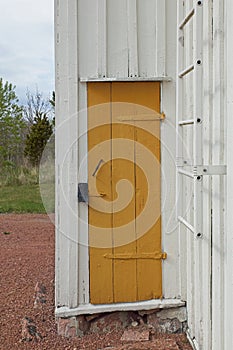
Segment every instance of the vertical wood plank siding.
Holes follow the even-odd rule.
[[[102,78],[107,77],[111,78],[148,77],[164,76],[165,72],[165,37],[166,33],[165,26],[165,2],[158,0],[98,0],[78,0],[78,7],[79,56],[80,58],[79,71],[80,78]]]
[[[167,74],[173,78],[173,82],[163,82],[161,92],[161,112],[165,112],[166,118],[161,125],[162,138],[161,153],[163,171],[162,180],[162,240],[163,248],[168,254],[168,259],[164,261],[163,290],[164,298],[180,298],[179,283],[179,257],[177,231],[174,208],[175,204],[175,193],[174,189],[175,175],[175,135],[174,131],[175,105],[175,52],[176,2],[172,0],[55,0],[55,33],[56,55],[56,209],[56,307],[77,308],[82,305],[86,306],[90,305],[89,292],[88,217],[88,207],[82,203],[77,204],[77,183],[88,181],[87,162],[85,158],[88,152],[87,147],[87,85],[79,80],[83,78],[143,78],[148,79],[160,77]]]
[[[203,349],[212,349],[212,340],[211,331],[212,327],[211,320],[212,316],[211,309],[211,275],[212,263],[211,259],[212,251],[211,243],[212,239],[211,227],[212,223],[212,204],[211,195],[212,177],[207,176],[203,180],[203,214],[204,220],[205,238],[203,242],[202,252],[203,256],[202,263],[202,274],[201,278],[202,290],[202,299],[201,318],[202,322],[201,324],[203,335],[202,343],[203,345]],[[213,95],[212,91],[213,81],[213,55],[212,32],[212,20],[213,10],[212,6],[207,6],[206,3],[203,9],[204,23],[205,23],[203,31],[203,63],[204,67],[203,76],[203,109],[204,113],[203,124],[203,137],[205,144],[203,148],[203,160],[204,164],[212,164],[212,128],[213,106]]]
[[[56,305],[60,306],[65,305],[76,306],[78,295],[78,278],[75,272],[78,268],[78,256],[77,215],[78,213],[76,192],[78,164],[77,145],[77,120],[78,102],[76,97],[78,94],[78,81],[77,41],[75,40],[77,29],[77,2],[73,0],[56,1],[55,11],[57,15],[55,20],[57,20],[55,37],[56,37],[56,53],[57,57],[64,57],[56,62],[56,93],[58,97],[56,101],[56,139],[58,140],[56,150],[56,211],[56,278]],[[66,288],[61,287],[66,284]]]
[[[224,349],[224,308],[219,305],[224,305],[224,287],[225,283],[224,278],[224,269],[225,249],[224,245],[225,241],[225,234],[224,215],[225,205],[224,201],[225,193],[224,188],[225,184],[225,180],[223,176],[219,176],[217,177],[213,177],[213,225],[212,240],[213,246],[212,252],[213,280],[213,293],[212,297],[213,303],[213,309],[212,313],[213,321],[212,327],[213,333],[213,337],[212,350]],[[225,56],[224,49],[224,1],[220,2],[213,0],[213,64],[214,68],[213,81],[213,94],[214,98],[213,103],[213,152],[212,154],[213,164],[225,164],[224,144],[225,122],[225,93],[224,70],[224,66],[223,64]],[[214,336],[219,333],[219,337]]]
[[[64,306],[70,308],[89,304],[88,219],[88,211],[84,204],[77,204],[77,182],[87,182],[87,165],[78,169],[87,152],[87,88],[85,83],[80,83],[79,78],[127,78],[136,77],[151,78],[167,75],[173,78],[172,82],[163,82],[162,87],[161,111],[165,112],[166,118],[161,127],[161,160],[163,169],[162,184],[162,242],[164,250],[168,253],[168,259],[164,262],[163,293],[165,298],[181,298],[187,301],[189,332],[201,350],[232,350],[232,297],[233,293],[232,270],[233,259],[232,244],[232,219],[229,214],[227,221],[227,232],[225,228],[225,193],[227,193],[228,209],[233,207],[232,160],[232,74],[232,34],[233,26],[232,16],[233,6],[231,0],[215,0],[203,1],[204,20],[203,37],[203,164],[226,164],[226,149],[224,145],[226,138],[226,113],[228,118],[228,131],[227,144],[230,148],[227,155],[228,168],[227,191],[224,176],[205,176],[203,180],[203,197],[204,237],[199,243],[184,227],[180,231],[180,241],[178,242],[177,224],[173,210],[175,206],[175,141],[174,118],[175,98],[176,10],[176,2],[184,3],[184,15],[197,3],[193,0],[55,0],[56,84],[56,136],[57,140],[56,151],[56,212],[56,307]],[[184,100],[184,118],[191,119],[193,115],[193,82],[186,76]],[[193,18],[189,29],[184,29],[186,34],[184,68],[193,62]],[[192,188],[188,178],[184,182],[184,194],[183,203],[189,221],[193,220]],[[183,133],[187,160],[193,152],[191,126]],[[78,236],[81,244],[77,246]]]
[[[224,279],[225,249],[226,232],[225,225],[225,212],[226,200],[225,196],[226,176],[203,176],[203,237],[200,241],[194,237],[190,231],[186,230],[187,241],[186,250],[187,258],[186,273],[182,284],[186,283],[189,333],[198,349],[213,350],[230,348],[225,347],[226,338],[223,331],[226,326],[224,322],[225,312],[224,303],[225,293],[224,289],[228,282]],[[225,1],[210,0],[212,1],[203,1],[203,13],[204,17],[203,26],[203,84],[202,97],[203,115],[203,136],[202,140],[203,148],[203,164],[211,164],[215,165],[226,164],[226,148],[224,144],[226,132],[224,64],[225,60],[224,33],[224,11]],[[184,78],[185,83],[184,104],[185,108],[183,118],[188,119],[197,118],[194,114],[193,86],[193,78],[192,73]],[[185,38],[184,45],[185,49],[184,62],[184,68],[194,63],[192,42],[194,38],[194,18],[185,28]],[[190,184],[190,178],[184,181],[185,192],[184,206],[187,210],[186,214],[189,222],[193,221],[193,207],[192,202],[193,188]],[[193,154],[192,135],[192,127],[186,127],[184,133],[184,142],[187,154]],[[184,16],[195,6],[196,1],[179,1],[184,4]]]
[[[233,64],[232,66],[233,58],[233,43],[232,39],[233,25],[232,17],[233,9],[233,2],[230,0],[225,0],[224,18],[226,34],[224,39],[225,45],[224,51],[225,53],[225,75],[226,101],[227,131],[226,135],[227,155],[227,191],[226,189],[227,205],[226,225],[227,227],[225,241],[226,246],[225,251],[225,284],[226,282],[224,305],[225,310],[224,315],[224,349],[231,349],[233,342],[233,324],[232,320],[233,310],[232,298],[233,292],[233,276],[232,272],[233,260],[233,245],[232,222],[233,194],[233,151],[233,140],[232,136],[233,124],[232,112],[233,108]]]
[[[176,194],[175,190],[176,182],[175,168],[176,150],[175,144],[176,144],[175,120],[176,92],[176,81],[175,83],[176,70],[176,1],[172,0],[165,0],[165,6],[166,13],[165,18],[166,23],[165,36],[166,41],[165,50],[165,70],[168,76],[175,78],[170,82],[163,82],[161,92],[161,111],[165,112],[166,118],[161,124],[161,158],[162,170],[161,181],[162,191],[161,195],[162,201],[162,248],[167,252],[168,258],[164,261],[163,286],[164,298],[182,298],[182,300],[186,300],[185,296],[180,287],[180,275],[184,275],[179,270],[180,253],[179,246],[178,227],[176,219]],[[183,268],[186,263],[186,258],[184,260]]]

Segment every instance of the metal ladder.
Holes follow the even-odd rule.
[[[194,0],[192,9],[186,14],[184,14],[184,0],[178,0],[177,15],[178,19],[177,38],[177,89],[176,112],[176,140],[177,184],[177,218],[180,223],[186,226],[197,238],[201,238],[203,234],[203,175],[221,175],[226,174],[226,166],[207,165],[203,165],[203,146],[202,133],[203,111],[203,20],[203,4],[204,0]],[[194,215],[193,224],[189,223],[183,215],[183,176],[191,177],[193,184],[193,201]],[[193,119],[183,119],[184,111],[183,103],[184,97],[184,79],[188,74],[193,74]],[[185,51],[184,42],[184,29],[190,22],[193,17],[193,56],[194,60],[192,65],[184,67],[184,57]],[[183,153],[183,129],[188,125],[193,125],[193,158],[191,163],[184,158]]]

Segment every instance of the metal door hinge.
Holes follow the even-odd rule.
[[[195,177],[201,177],[205,175],[210,175],[208,176],[217,175],[226,175],[227,173],[227,166],[225,165],[212,165],[192,166],[187,166],[185,163],[185,167],[180,165],[182,161],[182,159],[180,159],[176,162],[180,161],[178,165],[177,163],[178,173],[194,178]]]
[[[167,253],[165,252],[155,252],[153,253],[143,253],[139,254],[135,253],[136,254],[131,253],[119,254],[105,254],[104,257],[108,259],[121,260],[142,259],[161,260],[165,260],[167,257]]]
[[[194,166],[193,169],[194,176],[203,175],[226,175],[227,173],[227,169],[226,165],[204,165],[202,166]]]

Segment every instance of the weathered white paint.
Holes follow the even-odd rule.
[[[225,28],[225,70],[226,112],[227,121],[226,126],[227,134],[226,132],[227,160],[227,188],[226,192],[227,206],[226,227],[225,252],[224,270],[225,276],[224,305],[225,312],[224,313],[224,349],[228,350],[232,348],[233,340],[233,324],[232,320],[233,310],[232,298],[233,292],[233,275],[232,271],[233,263],[233,244],[232,221],[233,195],[233,151],[233,140],[232,136],[233,124],[232,112],[233,108],[233,64],[232,66],[233,58],[233,43],[232,39],[233,25],[232,15],[233,11],[233,2],[230,0],[225,0],[225,10],[224,15],[225,25],[224,30]]]
[[[79,296],[78,303],[76,303],[81,305],[89,303],[89,260],[88,237],[88,206],[84,203],[79,203],[78,207],[79,219],[77,217],[76,225],[78,225],[79,243],[79,260],[78,271],[74,272],[77,274],[79,283]],[[87,153],[88,155],[87,144],[87,93],[86,84],[79,84],[79,106],[78,123],[79,127],[78,130],[78,144],[77,142],[79,158],[78,170],[78,174],[77,183],[88,183]]]
[[[98,38],[101,42],[100,45],[103,44],[103,39],[98,36],[98,1],[94,0],[78,0],[78,32],[76,32],[76,38],[78,41],[79,53],[79,76],[83,77],[87,77],[91,76],[94,77],[98,77],[98,69],[99,71],[98,64],[102,67],[102,63],[99,62],[98,55]],[[83,35],[78,35],[78,33],[83,33]]]
[[[211,257],[211,207],[212,201],[210,196],[212,183],[212,177],[206,175],[203,180],[203,230],[202,259],[202,264],[201,268],[203,272],[201,281],[202,289],[202,295],[201,314],[203,333],[203,340],[202,345],[203,349],[212,349],[211,329],[212,325],[211,318],[211,270],[212,266]],[[212,33],[212,6],[208,6],[208,4],[204,2],[203,13],[205,24],[203,30],[203,64],[204,68],[203,73],[203,107],[205,118],[203,118],[203,138],[204,142],[203,149],[203,164],[212,164],[212,132],[213,100],[212,88],[213,82],[213,56]]]
[[[157,16],[157,8],[156,10],[157,2],[155,1],[151,1],[145,0],[147,1],[138,1],[138,12],[141,16],[138,16],[138,38],[139,62],[139,76],[145,77],[156,76],[162,76],[162,72],[156,72],[156,68],[157,64],[156,63],[157,59],[156,46],[156,31],[158,28],[155,23]]]
[[[98,13],[98,76],[101,77],[106,77],[107,75],[107,0],[99,0]]]
[[[223,165],[227,164],[227,175],[203,176],[203,239],[197,240],[191,232],[182,226],[178,232],[175,217],[175,131],[174,116],[176,87],[175,82],[175,55],[177,48],[175,37],[176,11],[176,2],[172,0],[161,1],[157,0],[55,0],[56,26],[56,116],[57,126],[56,167],[57,171],[56,196],[56,314],[62,317],[90,313],[118,310],[134,310],[183,304],[179,299],[187,300],[189,335],[196,349],[205,350],[231,350],[233,342],[232,302],[233,288],[233,240],[232,229],[233,187],[233,140],[232,136],[233,124],[232,114],[233,106],[233,43],[232,39],[233,25],[232,17],[233,5],[232,0],[217,0],[203,1],[203,84],[201,105],[203,120],[202,126],[203,164]],[[165,300],[136,303],[94,306],[89,304],[88,221],[88,212],[86,204],[77,204],[77,182],[87,182],[87,162],[85,158],[87,151],[87,90],[87,81],[120,81],[162,80],[162,95],[161,108],[167,118],[161,123],[162,189],[162,212],[163,250],[168,253],[168,259],[164,261],[163,292]],[[183,119],[195,118],[196,102],[193,98],[195,87],[192,73],[184,78],[183,93],[177,97],[177,115],[183,114]],[[187,221],[194,225],[193,196],[193,188],[192,179],[186,178],[182,182],[182,210],[186,215]],[[185,30],[185,53],[178,71],[194,63],[193,39],[195,27],[193,18]],[[185,146],[179,156],[192,165],[193,143],[193,128],[189,124],[181,135]],[[184,6],[180,10],[185,15],[195,6],[196,0],[179,1]]]
[[[120,78],[116,77],[106,78],[105,77],[101,78],[84,78],[80,77],[80,82],[130,82],[137,81],[135,82],[146,81],[151,81],[164,82],[162,81],[168,82],[172,81],[172,78],[168,76],[157,76],[155,77],[150,78],[144,77],[134,77]]]
[[[167,252],[168,257],[163,263],[163,294],[165,298],[180,298],[181,295],[179,283],[179,256],[178,233],[178,227],[176,219],[176,213],[175,178],[175,163],[176,155],[175,144],[176,140],[175,131],[175,111],[176,87],[175,83],[176,71],[175,59],[176,45],[176,3],[172,0],[166,0],[166,36],[164,53],[166,51],[166,64],[165,69],[168,75],[173,78],[171,82],[163,82],[161,89],[161,111],[165,113],[166,117],[164,121],[161,124],[161,137],[162,189],[162,249]]]
[[[225,249],[224,244],[225,238],[224,211],[225,207],[224,200],[225,193],[224,184],[224,177],[213,177],[213,224],[212,237],[213,247],[212,251],[213,261],[212,259],[213,266],[212,271],[213,285],[214,287],[212,297],[213,302],[212,309],[212,326],[213,334],[212,349],[216,350],[224,347],[224,289],[224,267]],[[225,103],[224,90],[225,86],[224,79],[224,67],[222,63],[224,59],[224,2],[219,3],[218,1],[214,0],[213,3],[213,21],[214,25],[213,30],[213,39],[214,43],[213,48],[213,64],[214,68],[213,81],[214,106],[213,104],[213,145],[212,152],[213,164],[224,164],[225,158],[224,152],[225,114],[224,101]],[[214,335],[216,334],[220,335],[217,337]]]
[[[175,35],[176,21],[175,15],[176,5],[173,0],[163,2],[155,0],[118,0],[78,0],[61,1],[55,0],[56,26],[56,111],[57,121],[56,144],[57,193],[56,206],[56,313],[63,307],[67,310],[89,310],[89,267],[88,244],[88,208],[86,204],[77,203],[77,182],[87,182],[87,82],[94,81],[162,81],[162,94],[161,109],[167,116],[161,127],[162,139],[162,198],[163,248],[170,256],[164,263],[163,287],[164,303],[169,303],[170,298],[180,298],[178,265],[179,259],[177,236],[177,224],[175,220],[175,192],[173,191],[175,175],[175,136],[174,132],[175,102],[175,58],[174,53],[176,49]],[[110,310],[119,310],[123,305],[108,305]],[[140,308],[140,304],[133,304],[132,308]],[[98,310],[105,310],[106,306],[102,305]],[[174,302],[180,304],[179,300]]]
[[[181,297],[186,301],[186,283],[184,277],[186,273],[186,231],[183,225],[178,225],[179,234],[178,238],[179,242],[179,253],[180,257],[179,262],[179,281]],[[182,176],[176,176],[176,217],[177,218],[183,215],[183,192],[184,184]],[[176,93],[176,115],[179,120],[183,119],[184,104],[183,91],[183,82],[180,78],[176,83],[176,91],[179,90],[179,94]],[[183,128],[178,127],[180,126],[176,123],[176,162],[177,166],[183,165],[183,146],[181,141],[183,138]],[[180,72],[184,66],[184,60],[183,49],[182,45],[176,45],[176,72]],[[184,16],[184,11],[183,7],[178,2],[177,7],[177,12],[176,21],[179,22]],[[183,34],[182,34],[177,25],[177,37],[176,41],[182,42],[183,38]],[[183,278],[180,277],[183,276]]]
[[[137,20],[138,15],[137,10],[137,0],[127,0],[128,26],[128,62],[129,60],[128,67],[128,75],[131,77],[137,77],[139,76],[138,65],[138,41],[137,28],[138,22],[137,24],[138,18]]]
[[[153,0],[97,0],[78,0],[78,25],[79,51],[79,77],[87,79],[94,78],[117,78],[142,77],[147,78],[165,76],[165,39],[166,35],[165,16],[165,1]]]
[[[166,12],[169,8],[169,10],[173,9],[175,12],[172,14],[176,13],[175,7],[175,3],[173,6],[171,2],[169,4],[166,1],[156,0],[156,42],[155,57],[157,57],[156,62],[157,66],[156,67],[156,72],[163,76],[166,76],[167,72],[166,67],[168,67],[168,62],[166,58],[166,48],[167,38],[169,41],[167,42],[170,42],[170,38],[166,36],[168,28],[168,22],[169,24],[169,28],[173,28],[174,17],[169,16],[170,11]],[[174,64],[171,65],[174,67]],[[167,7],[166,9],[166,5],[168,5]],[[174,56],[173,59],[174,61]]]
[[[193,20],[193,44],[194,42],[193,59],[194,68],[193,75],[193,116],[194,120],[193,131],[193,157],[194,165],[203,165],[203,127],[202,123],[197,123],[197,118],[204,118],[203,103],[203,6],[199,6],[197,1],[194,1],[195,14]],[[202,298],[203,294],[202,277],[203,272],[202,269],[202,264],[203,254],[202,256],[203,239],[198,239],[197,236],[199,232],[203,236],[203,177],[200,182],[195,176],[193,189],[194,193],[194,203],[193,220],[195,229],[194,236],[194,281],[195,285],[194,290],[195,316],[195,338],[197,338],[199,343],[202,343]],[[201,60],[201,64],[197,64],[197,60]]]
[[[201,96],[200,100],[195,92],[195,70],[189,76],[185,77],[184,104],[184,117],[188,119],[196,118],[200,115],[203,119],[202,126],[202,136],[199,141],[203,148],[202,157],[198,161],[208,165],[227,165],[227,175],[203,175],[203,192],[202,196],[203,214],[203,239],[197,240],[191,232],[187,232],[187,268],[184,280],[186,284],[189,334],[196,349],[205,350],[215,350],[219,349],[230,350],[233,344],[232,337],[228,338],[232,331],[232,311],[228,306],[232,297],[232,275],[229,268],[232,264],[232,234],[225,224],[226,195],[229,191],[229,187],[226,188],[226,177],[230,179],[229,172],[230,157],[226,158],[226,129],[226,114],[226,110],[230,113],[229,107],[226,103],[227,95],[229,104],[232,98],[231,84],[232,75],[226,74],[226,56],[230,60],[232,53],[232,43],[230,48],[230,36],[225,40],[226,27],[231,26],[230,11],[225,8],[226,4],[232,8],[232,4],[225,1],[203,1],[203,35],[200,41],[203,51],[203,80],[199,82]],[[195,16],[186,26],[185,33],[186,37],[184,63],[185,67],[195,63],[195,49],[197,36],[194,28],[198,29],[197,34],[201,34],[201,26],[196,23]],[[187,178],[182,189],[185,193],[183,207],[188,207],[192,202],[193,188]],[[184,142],[187,148],[188,153],[192,154],[194,150],[190,141],[192,137],[191,126],[183,134]],[[184,13],[187,14],[196,5],[196,1],[190,0],[186,2],[180,1],[180,5],[184,4]],[[186,218],[195,227],[192,203]],[[232,141],[228,140],[228,152],[232,153]],[[227,12],[229,21],[228,25],[224,24]],[[229,329],[228,333],[224,332],[225,328]],[[230,198],[230,208],[233,206]],[[227,79],[229,85],[226,85],[226,75]],[[204,111],[197,113],[197,109]],[[196,218],[200,218],[199,213]]]
[[[68,26],[66,24],[66,18],[68,18],[68,10],[66,2],[59,2],[56,9],[59,13],[59,17],[57,17],[57,27],[60,31],[56,31],[56,55],[61,55],[62,51],[64,55],[64,60],[61,62],[56,61],[56,69],[57,73],[56,80],[56,89],[58,92],[58,97],[56,111],[59,109],[59,113],[56,113],[57,117],[57,127],[56,136],[61,138],[62,131],[59,127],[69,115],[68,104],[68,81],[66,78],[68,75],[68,60],[67,35]],[[60,287],[64,282],[69,287],[69,276],[66,271],[69,271],[69,246],[67,238],[62,232],[69,232],[67,224],[60,215],[56,215],[56,228],[57,226],[56,243],[57,250],[56,259],[56,284]],[[62,162],[65,157],[65,150],[69,148],[69,137],[64,140],[64,144],[57,144],[56,153],[57,180],[56,185],[56,211],[57,213],[61,211],[67,214],[67,209],[64,203],[63,189],[66,193],[68,190],[67,182],[62,189],[60,185],[62,182]],[[69,288],[56,288],[56,304],[58,305],[69,304]],[[69,135],[69,131],[65,123],[65,132]],[[66,175],[68,179],[68,167],[66,167],[67,173]],[[64,169],[63,170],[63,177],[64,175]]]
[[[136,303],[119,303],[114,305],[114,306],[110,304],[94,305],[91,304],[83,305],[73,309],[65,307],[59,308],[56,311],[56,317],[71,317],[84,314],[91,314],[108,312],[115,311],[127,311],[150,310],[161,309],[181,307],[186,303],[179,300],[173,299],[164,299],[160,300],[156,299],[154,300],[144,301]]]
[[[60,286],[65,284],[67,288],[56,288],[56,305],[70,305],[70,307],[76,306],[78,294],[78,277],[76,273],[78,264],[77,223],[77,175],[78,165],[76,139],[77,139],[77,107],[78,81],[77,66],[77,46],[75,40],[75,32],[77,32],[77,2],[73,0],[69,1],[58,1],[56,9],[59,14],[57,17],[56,35],[57,41],[57,56],[63,55],[63,60],[57,61],[57,71],[56,88],[58,99],[56,103],[56,137],[59,142],[57,142],[56,160],[57,174],[57,182],[56,193],[58,197],[56,204],[56,225],[57,229],[56,242],[58,249],[56,257],[56,284]]]
[[[184,235],[187,236],[186,247],[187,270],[185,274],[180,277],[185,276],[184,283],[187,283],[185,287],[187,294],[187,302],[188,322],[191,336],[193,337],[195,330],[195,300],[194,296],[195,286],[195,274],[194,263],[195,245],[193,233],[188,230],[183,228],[180,239],[185,241]],[[184,79],[183,80],[183,92],[184,96],[183,103],[183,119],[194,119],[194,105],[193,101],[194,91],[193,72]],[[194,213],[193,190],[194,190],[193,181],[190,181],[190,178],[185,177],[183,180],[183,212],[189,222],[194,225]],[[194,60],[193,35],[194,37],[193,28],[193,18],[187,24],[184,31],[183,61],[184,67],[186,67],[193,64]],[[190,126],[183,128],[183,140],[184,144],[183,155],[185,162],[188,158],[190,164],[193,164],[193,157],[194,135],[193,130],[194,126],[190,124]],[[193,7],[193,1],[189,0],[185,5],[183,11],[183,16],[190,12]],[[181,262],[184,270],[186,265],[185,260]],[[185,93],[189,90],[189,95]],[[184,248],[184,244],[181,248]]]

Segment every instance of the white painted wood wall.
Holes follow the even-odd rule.
[[[233,6],[231,1],[224,1],[212,0],[203,2],[204,19],[203,44],[203,85],[203,164],[223,165],[227,164],[227,176],[204,176],[203,185],[203,212],[204,222],[203,239],[196,239],[190,231],[183,228],[180,231],[182,284],[181,282],[182,298],[187,301],[189,334],[198,350],[231,350],[233,346],[233,308],[232,304],[233,290],[233,273],[232,210],[233,206],[232,195],[232,161],[233,150],[232,135],[233,127],[232,123],[233,77],[232,65],[233,53],[232,35],[233,31]],[[192,73],[185,78],[185,92],[183,106],[185,112],[184,119],[192,119],[194,107]],[[193,45],[194,33],[192,23],[185,31],[186,38],[185,43],[186,48],[185,67],[193,63]],[[193,187],[189,178],[184,181],[185,190],[184,207],[187,211],[186,215],[191,223],[193,219],[192,193]],[[192,154],[192,131],[191,126],[186,128],[185,139],[187,154]],[[188,0],[183,3],[186,15],[192,8],[195,1]]]
[[[151,78],[165,75],[165,3],[158,0],[117,0],[78,0],[78,27],[79,49],[79,76],[82,78],[132,78],[138,77]]]
[[[174,208],[175,204],[175,107],[176,0],[55,0],[56,35],[56,169],[57,173],[56,206],[56,303],[57,311],[64,306],[63,315],[75,315],[78,311],[84,313],[89,310],[88,239],[88,213],[85,205],[77,203],[77,182],[87,182],[87,169],[85,165],[80,168],[80,163],[87,151],[86,79],[149,79],[159,77],[171,77],[171,82],[163,82],[162,95],[162,110],[166,115],[166,119],[161,126],[162,148],[162,196],[163,247],[168,254],[168,258],[165,262],[163,280],[165,298],[187,300],[189,332],[199,350],[232,350],[233,346],[233,236],[232,232],[233,222],[233,120],[232,116],[233,106],[233,4],[232,0],[204,0],[204,30],[203,37],[204,53],[203,126],[204,164],[227,164],[227,176],[219,176],[205,177],[203,198],[204,208],[204,239],[195,240],[190,232],[182,229],[178,240]],[[193,87],[191,80],[187,79],[184,103],[187,116],[193,113],[192,95]],[[190,182],[186,180],[184,204],[190,209],[187,214],[192,221],[192,193]],[[192,30],[187,32],[187,48],[186,63],[190,64],[192,60],[192,42],[193,34]],[[187,130],[186,141],[188,153],[192,153],[191,131]],[[193,0],[186,0],[185,11],[189,11],[193,4]]]
[[[166,113],[166,120],[161,124],[162,186],[162,214],[163,250],[167,252],[169,258],[164,262],[163,285],[164,297],[169,305],[180,305],[179,249],[177,224],[175,215],[175,100],[176,58],[176,2],[172,0],[97,0],[55,0],[56,77],[56,206],[56,314],[65,316],[94,311],[93,307],[89,304],[88,224],[88,210],[85,204],[78,204],[77,199],[78,182],[87,182],[87,109],[87,81],[94,80],[110,81],[121,80],[162,80],[162,91],[161,112]],[[171,81],[166,81],[168,76]]]
[[[233,2],[230,0],[225,0],[224,17],[224,22],[225,36],[224,40],[225,46],[225,80],[226,102],[225,108],[226,116],[226,144],[227,150],[226,154],[227,170],[228,174],[227,176],[226,199],[227,214],[225,218],[226,228],[226,238],[225,242],[226,246],[225,250],[224,283],[225,281],[224,296],[224,345],[226,350],[231,349],[233,342],[233,306],[232,302],[233,288],[233,235],[232,231],[233,219],[233,210],[233,144],[232,132],[233,128],[233,120],[232,116],[233,106],[233,46],[232,36],[233,30],[233,22],[232,18],[233,10]]]

